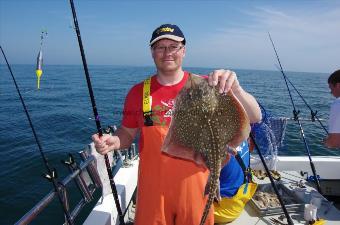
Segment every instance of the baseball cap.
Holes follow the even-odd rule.
[[[159,40],[164,39],[170,39],[175,41],[182,42],[185,46],[185,38],[182,32],[178,26],[177,25],[169,24],[164,24],[155,29],[152,35],[150,42],[150,46],[151,46],[156,42]]]

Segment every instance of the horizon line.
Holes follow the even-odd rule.
[[[142,67],[151,67],[155,68],[155,66],[153,65],[125,65],[107,64],[87,64],[90,66],[103,66],[122,67]],[[237,68],[229,67],[229,69],[234,70],[246,70],[265,71],[276,72],[280,72],[282,71],[271,69],[257,69],[241,68]],[[284,72],[304,73],[324,74],[328,74],[328,72],[320,71],[298,71],[288,70],[284,70]],[[186,68],[191,68],[210,69],[228,69],[225,67],[211,67],[193,66],[183,66],[184,70]],[[81,64],[46,64],[43,66],[84,66]],[[12,65],[30,65],[35,66],[35,64],[19,63],[11,64]],[[0,66],[5,65],[3,66],[7,66],[7,64],[0,63]]]

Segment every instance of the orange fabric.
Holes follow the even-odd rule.
[[[140,159],[138,179],[137,201],[135,221],[135,225],[198,225],[201,219],[202,214],[208,197],[203,195],[209,172],[206,168],[198,166],[193,162],[172,157],[165,154],[160,150],[168,129],[167,127],[156,126],[142,127],[144,148],[140,154]],[[214,221],[213,214],[213,206],[211,209],[205,225],[213,225]]]

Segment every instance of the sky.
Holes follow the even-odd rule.
[[[291,71],[330,73],[340,68],[340,0],[306,1],[299,0],[291,1],[287,0],[283,1],[232,1],[174,0],[168,1],[164,0],[154,1],[123,0],[119,1],[113,0],[74,0],[87,61],[88,65],[109,65],[152,66],[153,62],[148,44],[154,29],[164,23],[177,24],[182,30],[187,40],[184,67],[201,67],[235,69],[277,70],[277,60],[268,36],[269,31],[275,44],[284,70]],[[43,29],[48,30],[48,35],[44,42],[43,51],[45,64],[81,64],[80,52],[75,31],[72,27],[73,23],[69,0],[0,0],[0,43],[6,54],[10,64],[35,64],[40,42],[40,34]],[[4,58],[0,57],[0,64],[4,64]]]

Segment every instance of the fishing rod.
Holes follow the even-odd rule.
[[[272,176],[261,152],[259,147],[256,142],[253,134],[251,133],[250,132],[250,137],[252,140],[258,152],[258,154],[266,172],[270,180],[271,184],[278,199],[280,203],[282,209],[287,219],[288,224],[290,225],[294,225],[294,224],[285,206],[280,193],[279,192],[274,180]]]
[[[91,82],[89,74],[86,60],[83,46],[79,27],[73,0],[69,0],[72,12],[75,29],[81,54],[83,66],[85,73],[88,89],[91,101],[93,111],[96,124],[97,130],[99,137],[103,136],[102,130],[99,117],[92,88]],[[121,225],[125,225],[124,218],[121,207],[120,206],[118,195],[111,168],[108,156],[105,153],[104,157],[107,171],[110,182],[110,184],[116,207],[118,213],[119,219]]]
[[[301,98],[305,104],[309,109],[311,112],[311,120],[314,122],[316,118],[317,120],[323,129],[326,133],[328,136],[328,131],[324,125],[323,125],[321,121],[318,117],[317,115],[317,111],[318,110],[314,111],[313,110],[310,106],[306,101],[304,98],[294,85],[288,78],[287,76],[286,78],[291,85]]]
[[[320,194],[321,192],[322,194],[321,189],[318,176],[317,175],[316,170],[313,162],[311,157],[310,150],[305,137],[303,128],[298,115],[301,112],[296,110],[295,106],[291,93],[289,86],[287,82],[287,77],[284,72],[282,66],[277,52],[273,41],[269,32],[268,33],[269,37],[271,42],[278,61],[280,67],[280,71],[285,81],[287,89],[289,93],[290,98],[293,108],[293,114],[294,118],[297,122],[298,123],[302,138],[303,138],[304,145],[308,156],[312,172],[313,172],[315,184]]]
[[[63,198],[60,190],[59,187],[60,186],[57,181],[57,173],[55,168],[51,168],[43,151],[39,140],[34,127],[32,121],[25,104],[19,88],[17,84],[16,80],[13,74],[11,67],[8,62],[7,58],[0,44],[0,48],[6,62],[8,68],[12,77],[14,83],[19,96],[22,104],[30,126],[32,131],[40,153],[43,160],[45,166],[48,172],[44,175],[45,178],[52,182],[54,188],[60,202],[62,206],[68,225],[72,225],[74,224],[70,214],[67,208],[66,203]]]

